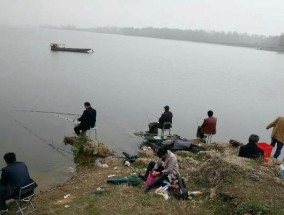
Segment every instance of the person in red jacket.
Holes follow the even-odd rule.
[[[201,134],[206,135],[206,134],[208,135],[212,135],[216,134],[216,130],[217,118],[215,117],[213,117],[213,112],[214,111],[210,110],[206,113],[208,114],[208,118],[204,119],[203,123],[200,128],[201,132]]]

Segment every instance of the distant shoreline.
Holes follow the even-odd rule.
[[[44,28],[57,29],[66,30],[81,31],[99,33],[108,34],[112,34],[128,36],[132,36],[148,38],[165,39],[169,40],[184,41],[214,44],[230,46],[239,47],[243,47],[250,48],[262,51],[272,51],[282,53],[284,52],[284,45],[280,46],[283,48],[281,48],[274,46],[263,45],[268,42],[275,44],[280,44],[282,38],[284,44],[284,35],[266,37],[262,35],[253,35],[239,34],[235,32],[231,33],[217,32],[195,31],[187,30],[191,33],[188,33],[185,31],[177,29],[168,29],[146,28],[141,29],[129,28],[86,28],[64,27],[60,27],[44,26]],[[235,37],[233,36],[241,38],[239,42],[235,40],[230,41],[230,37]],[[175,35],[171,31],[178,31]],[[218,38],[215,38],[214,34],[218,34]],[[241,36],[247,39],[247,40],[242,40]],[[197,36],[201,36],[198,34],[202,34],[204,38]],[[150,32],[144,32],[148,30]],[[248,41],[248,37],[251,41]],[[241,40],[245,42],[241,43]]]

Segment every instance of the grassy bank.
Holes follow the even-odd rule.
[[[129,186],[126,184],[118,184],[116,185],[107,183],[108,176],[114,174],[118,177],[125,177],[135,172],[144,172],[148,162],[157,159],[151,150],[139,152],[137,160],[129,167],[123,165],[123,158],[114,157],[110,156],[102,160],[108,167],[103,168],[94,161],[79,166],[77,176],[57,187],[45,192],[36,195],[35,200],[38,210],[36,214],[80,214],[84,215],[99,214],[119,214],[123,215],[138,214],[219,214],[223,215],[228,214],[273,214],[277,215],[284,214],[284,181],[279,174],[279,163],[271,157],[269,164],[264,165],[262,160],[255,161],[238,157],[238,148],[232,146],[228,143],[214,143],[210,145],[204,145],[206,151],[195,154],[191,152],[181,151],[175,153],[178,159],[181,174],[185,178],[188,190],[192,191],[197,190],[202,192],[202,195],[193,197],[186,201],[177,200],[171,196],[167,201],[161,196],[156,194],[152,190],[148,193],[143,192],[144,185],[141,183],[137,186]],[[99,187],[105,190],[102,192],[96,192]]]

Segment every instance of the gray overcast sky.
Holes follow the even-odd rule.
[[[57,26],[68,25],[73,25],[77,27],[97,27],[101,26],[138,27],[162,27],[188,29],[198,29],[224,31],[236,31],[241,33],[246,32],[250,34],[278,35],[284,31],[284,0],[0,0],[0,24],[5,25],[22,25],[26,24],[35,25],[53,25]]]

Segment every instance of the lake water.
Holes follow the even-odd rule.
[[[68,121],[51,114],[35,113],[22,110],[49,111],[82,114],[84,101],[89,101],[98,112],[97,123],[99,139],[116,150],[119,154],[123,151],[134,154],[142,140],[133,135],[134,131],[147,130],[148,121],[156,121],[154,115],[159,117],[165,105],[169,105],[174,115],[173,122],[173,132],[185,138],[194,138],[198,126],[211,108],[218,119],[217,133],[212,140],[225,141],[233,139],[246,143],[250,134],[254,133],[259,135],[261,141],[270,142],[271,130],[265,130],[266,125],[283,113],[284,102],[283,98],[284,86],[283,81],[284,55],[279,53],[236,47],[189,42],[146,38],[38,28],[18,28],[1,26],[0,36],[1,40],[0,47],[0,135],[1,139],[0,157],[9,151],[15,151],[18,159],[26,162],[32,175],[39,183],[43,190],[65,181],[74,174],[76,167],[73,160],[73,154],[69,146],[64,146],[63,137],[73,135],[73,125]],[[66,47],[93,48],[96,53],[90,54],[59,52],[51,52],[49,46],[50,42],[65,43]],[[5,165],[1,157],[0,166]]]

